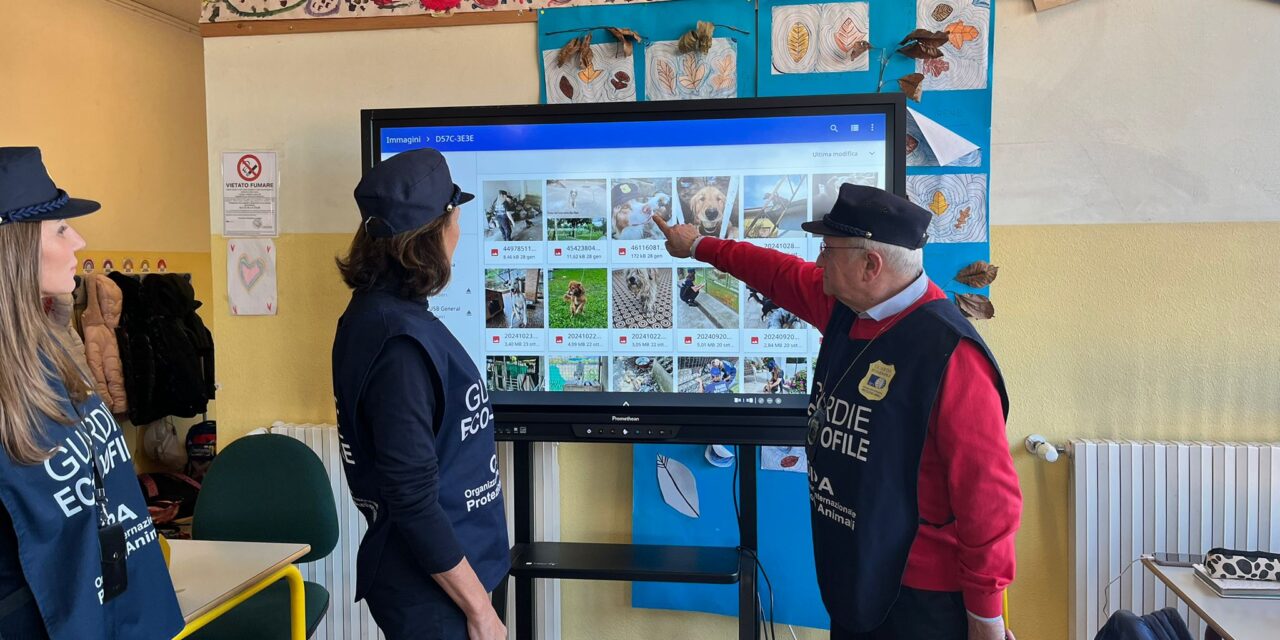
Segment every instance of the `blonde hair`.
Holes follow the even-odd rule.
[[[59,339],[52,321],[45,312],[40,287],[41,241],[41,224],[37,222],[18,222],[0,226],[0,364],[0,444],[11,459],[22,464],[35,464],[50,458],[53,449],[44,440],[43,422],[45,417],[69,425],[73,420],[60,407],[61,399],[50,385],[50,377],[60,378],[74,403],[79,404],[87,398],[90,392],[83,374]]]

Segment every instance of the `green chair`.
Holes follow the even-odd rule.
[[[311,552],[296,562],[304,563],[322,559],[333,551],[339,534],[334,494],[322,462],[305,444],[293,438],[276,434],[247,436],[233,442],[217,455],[205,478],[193,515],[192,538],[198,540],[305,543],[311,545]],[[288,640],[290,601],[287,581],[281,579],[189,636],[199,640]],[[305,582],[307,637],[311,637],[329,608],[330,594],[321,584]]]

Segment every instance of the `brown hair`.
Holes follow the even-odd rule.
[[[445,288],[451,276],[451,264],[444,245],[444,231],[449,222],[450,214],[446,214],[422,227],[387,238],[367,235],[363,226],[357,230],[346,257],[335,260],[346,285],[357,291],[366,291],[390,284],[397,285],[397,295],[410,299],[423,299],[436,295]]]
[[[45,311],[39,282],[41,259],[41,224],[36,221],[0,225],[0,319],[0,402],[0,443],[11,459],[22,464],[35,464],[48,459],[53,452],[50,443],[44,442],[44,418],[70,425],[74,419],[63,411],[60,405],[62,399],[50,385],[50,378],[59,377],[77,406],[91,394],[84,374],[71,357],[67,347],[60,342],[53,322]]]

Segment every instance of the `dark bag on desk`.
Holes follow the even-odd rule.
[[[1166,608],[1159,611],[1140,617],[1130,611],[1122,610],[1113,614],[1104,627],[1099,631],[1094,640],[1192,640],[1190,631],[1175,608]]]

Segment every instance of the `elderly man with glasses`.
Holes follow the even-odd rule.
[[[745,242],[699,236],[695,227],[658,222],[672,257],[698,259],[732,275],[823,332],[824,338],[814,372],[807,437],[811,514],[817,577],[835,640],[999,640],[1009,636],[1002,619],[1002,594],[1015,575],[1014,537],[1021,515],[1021,496],[1005,433],[1008,399],[996,361],[979,334],[923,271],[923,254],[931,213],[904,199],[874,187],[844,184],[830,212],[802,228],[825,239],[816,263]]]

